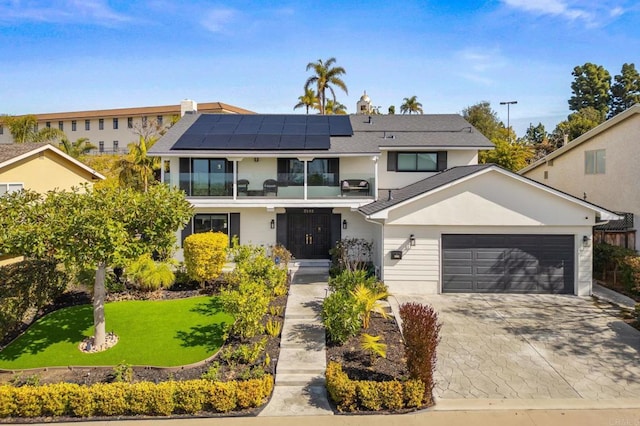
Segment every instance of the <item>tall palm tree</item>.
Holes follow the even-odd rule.
[[[38,130],[37,128],[38,124],[37,117],[33,115],[25,115],[23,116],[3,116],[0,120],[1,123],[7,126],[12,136],[14,143],[47,142],[52,142],[61,139],[65,134],[57,128],[45,128]]]
[[[343,115],[347,114],[346,108],[347,107],[339,102],[335,102],[331,99],[326,101],[325,112],[328,115]]]
[[[120,161],[118,165],[121,169],[119,176],[122,185],[126,186],[130,186],[147,193],[151,179],[152,180],[155,172],[160,166],[160,157],[151,157],[147,155],[147,150],[157,141],[157,137],[152,137],[146,138],[140,135],[138,143],[133,142],[128,145],[129,153]]]
[[[294,110],[299,108],[306,107],[306,114],[309,114],[309,108],[318,108],[318,98],[313,90],[305,87],[305,92],[302,96],[298,97],[299,102],[294,106]]]
[[[333,66],[337,60],[333,57],[324,62],[320,59],[316,62],[311,62],[307,64],[306,71],[313,70],[314,74],[308,78],[305,84],[305,89],[309,89],[312,85],[316,85],[316,90],[319,101],[320,114],[325,114],[326,100],[326,90],[330,91],[334,102],[336,101],[335,92],[333,86],[339,87],[348,95],[348,90],[345,83],[341,78],[346,72],[343,67],[339,67]]]
[[[64,152],[72,157],[77,159],[84,155],[88,154],[91,150],[99,148],[92,144],[88,138],[78,138],[75,142],[71,142],[66,136],[60,140],[59,148]]]
[[[402,114],[406,114],[406,113],[410,114],[415,113],[423,114],[422,104],[417,101],[417,96],[414,95],[409,98],[404,98],[403,103],[400,108]]]

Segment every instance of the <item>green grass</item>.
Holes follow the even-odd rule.
[[[205,296],[184,299],[161,301],[128,301],[109,303],[105,305],[106,326],[107,332],[113,331],[120,339],[114,347],[100,353],[86,354],[78,349],[79,344],[84,338],[93,334],[93,314],[91,305],[76,306],[59,310],[40,319],[15,341],[0,352],[0,369],[19,369],[60,366],[107,366],[125,363],[133,365],[178,366],[200,361],[213,354],[222,345],[225,326],[233,321],[231,316],[223,312],[217,298]]]

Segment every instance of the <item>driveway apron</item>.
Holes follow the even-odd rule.
[[[432,305],[437,311],[442,324],[434,391],[436,400],[459,399],[572,399],[604,400],[625,398],[640,399],[640,367],[637,362],[640,351],[640,332],[613,317],[594,305],[592,299],[565,295],[507,295],[448,294],[426,296],[404,295],[395,298],[398,303],[415,301]]]

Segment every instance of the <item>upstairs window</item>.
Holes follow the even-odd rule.
[[[339,158],[317,158],[307,163],[307,182],[308,186],[339,186]],[[304,162],[297,159],[280,158],[277,165],[278,173],[278,184],[284,186],[303,186],[304,182]]]
[[[45,127],[47,128],[51,128],[51,123],[52,122],[48,121],[45,123]]]
[[[163,124],[163,117],[162,115],[158,115],[157,118],[157,124],[158,126],[162,126]]]
[[[77,124],[76,120],[72,120],[71,124],[72,126],[72,131],[76,131],[77,129]]]
[[[4,129],[2,125],[0,125],[0,135],[3,135],[4,133]]]
[[[104,141],[99,141],[99,151],[100,153],[104,153]]]
[[[118,129],[118,118],[113,118],[113,130]]]
[[[128,117],[127,120],[127,126],[129,129],[133,128],[133,117]]]
[[[102,119],[99,119],[99,130],[104,130],[104,119],[100,118]]]
[[[63,121],[59,121],[58,124],[58,129],[61,131],[65,130],[64,129],[64,123]]]
[[[90,120],[85,120],[85,130],[88,131],[90,130]]]
[[[436,172],[445,170],[447,167],[447,151],[429,152],[394,152],[390,151],[387,155],[387,170],[401,172]]]
[[[606,170],[606,153],[604,149],[599,150],[585,151],[585,174],[604,174]]]

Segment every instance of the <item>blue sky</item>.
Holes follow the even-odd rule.
[[[518,100],[510,109],[511,124],[520,135],[530,123],[542,122],[550,132],[568,113],[572,67],[590,62],[605,66],[612,76],[619,73],[624,62],[635,62],[640,69],[640,3],[628,0],[357,1],[208,1],[148,0],[144,1],[70,0],[49,1],[29,0],[0,0],[0,113],[21,114],[173,104],[187,98],[202,102],[220,101],[262,113],[291,113],[304,88],[306,63],[334,56],[347,72],[344,78],[350,93],[337,92],[338,98],[352,113],[364,90],[383,111],[393,104],[398,112],[403,98],[416,95],[427,113],[458,113],[464,108],[483,100],[489,101],[506,124],[507,110],[498,102]]]

